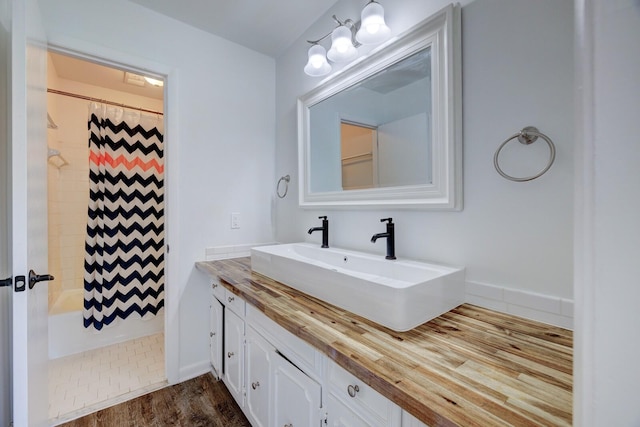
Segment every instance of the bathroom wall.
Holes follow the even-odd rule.
[[[204,258],[204,248],[218,246],[273,241],[271,206],[276,182],[273,157],[274,149],[275,61],[268,57],[156,13],[126,0],[113,0],[107,8],[100,0],[40,0],[44,24],[51,44],[98,52],[126,64],[129,60],[158,65],[169,73],[167,102],[176,108],[166,111],[167,187],[167,242],[170,246],[167,269],[167,335],[176,338],[167,349],[167,376],[171,383],[209,370],[208,353],[208,312],[210,289],[208,277],[194,270],[194,261]],[[240,229],[230,229],[230,212],[240,213]]]
[[[636,0],[604,0],[576,1],[578,17],[577,36],[579,83],[576,87],[579,101],[576,187],[576,322],[574,369],[574,425],[587,427],[598,426],[640,426],[640,406],[638,400],[640,342],[637,338],[640,327],[640,317],[638,313],[640,265],[640,224],[638,213],[640,209],[640,148],[637,133],[640,104],[640,3]]]
[[[48,110],[59,129],[48,129],[48,147],[59,150],[69,164],[58,168],[54,164],[60,164],[60,159],[54,158],[50,159],[48,169],[49,223],[49,262],[50,270],[56,279],[51,284],[49,291],[49,306],[50,312],[55,308],[53,303],[60,291],[83,288],[86,225],[89,188],[88,137],[87,123],[88,115],[88,101],[54,94],[47,94]],[[58,78],[53,61],[48,60],[48,87],[54,89],[141,107],[155,111],[162,111],[164,101]]]
[[[460,212],[439,212],[396,210],[303,210],[298,207],[298,192],[296,99],[317,85],[323,79],[306,76],[302,70],[307,59],[308,39],[315,39],[333,28],[332,13],[343,19],[358,17],[363,2],[353,0],[341,0],[313,25],[277,60],[276,139],[276,176],[291,174],[293,184],[286,198],[276,202],[276,240],[286,242],[307,240],[318,243],[319,235],[307,235],[306,230],[317,223],[319,215],[328,215],[331,222],[330,244],[384,255],[385,243],[370,244],[371,235],[382,230],[379,219],[391,216],[396,224],[396,252],[398,256],[465,266],[468,289],[475,293],[473,302],[528,317],[533,314],[526,306],[531,302],[543,311],[534,315],[540,320],[570,326],[573,278],[572,270],[573,88],[573,5],[571,0],[479,0],[462,2],[462,16],[464,209]],[[541,178],[527,183],[511,182],[499,176],[493,166],[493,153],[504,140],[527,125],[534,125],[554,140],[557,150],[557,158],[551,170]],[[446,5],[449,1],[398,0],[384,3],[388,25],[396,35]],[[514,174],[528,175],[544,166],[545,144],[517,152],[519,156],[532,156],[531,165],[524,161],[522,170],[508,170]]]
[[[7,203],[9,171],[8,151],[9,131],[8,127],[9,121],[9,93],[8,89],[10,58],[10,15],[9,4],[7,0],[0,0],[0,184],[0,279],[6,279],[10,274],[8,251],[8,207]],[[11,322],[11,299],[12,293],[8,288],[0,289],[0,425],[9,425],[11,412],[11,376],[11,332],[9,326]]]

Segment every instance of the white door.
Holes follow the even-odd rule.
[[[271,381],[273,358],[276,354],[275,349],[249,325],[246,332],[246,342],[245,346],[246,360],[246,411],[253,427],[268,427],[270,419],[271,398]]]
[[[224,337],[224,345],[225,359],[224,376],[225,382],[230,392],[240,407],[244,407],[243,383],[244,359],[244,321],[237,315],[228,309],[225,310]]]
[[[218,378],[220,378],[222,371],[222,358],[223,344],[222,340],[223,334],[223,306],[213,294],[211,298],[210,315],[210,359],[214,374]]]
[[[9,142],[11,164],[10,168],[9,227],[11,274],[15,277],[26,276],[22,283],[16,283],[14,287],[24,284],[26,290],[12,294],[12,396],[14,427],[47,425],[48,398],[47,309],[47,282],[37,284],[29,290],[28,273],[31,268],[37,273],[47,273],[47,203],[46,180],[47,175],[46,118],[46,41],[36,0],[13,0],[9,2],[11,9],[11,97],[10,101],[11,121],[11,131]]]
[[[276,353],[274,374],[273,413],[274,426],[299,427],[312,427],[321,425],[321,416],[320,412],[321,400],[321,389],[320,385],[283,357]]]

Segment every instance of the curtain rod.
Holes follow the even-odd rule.
[[[159,115],[163,115],[163,112],[156,111],[128,105],[97,98],[87,96],[48,88],[47,91],[49,93],[61,95],[81,99],[111,105],[132,109],[140,111]]]

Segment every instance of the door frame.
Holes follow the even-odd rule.
[[[179,206],[177,198],[178,180],[178,147],[172,140],[177,133],[177,125],[176,114],[178,110],[177,99],[177,91],[178,70],[171,66],[149,60],[85,41],[68,37],[61,37],[59,41],[54,37],[49,38],[48,50],[98,64],[125,70],[140,74],[152,74],[163,77],[165,82],[163,98],[165,171],[164,177],[165,187],[165,265],[165,316],[164,320],[165,358],[165,374],[169,384],[177,384],[180,379],[179,352],[179,293],[176,285],[179,281],[178,263],[176,254],[180,253],[178,234]]]

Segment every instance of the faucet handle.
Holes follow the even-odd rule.
[[[386,218],[380,219],[380,222],[383,222],[388,221],[389,224],[392,224],[393,223],[393,219],[390,217],[388,218]]]
[[[322,220],[327,220],[327,216],[319,216],[318,218]]]

